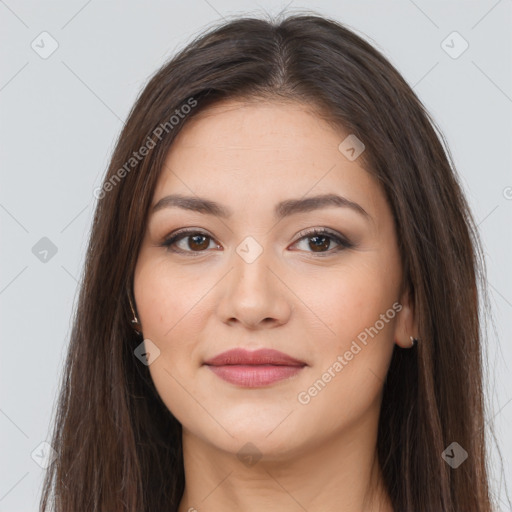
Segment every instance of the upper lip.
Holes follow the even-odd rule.
[[[261,349],[253,351],[249,351],[245,349],[235,348],[224,352],[206,361],[203,364],[213,366],[236,365],[270,365],[293,366],[306,366],[305,362],[296,359],[282,352],[271,349]]]

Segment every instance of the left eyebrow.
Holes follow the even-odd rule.
[[[278,203],[275,209],[275,215],[279,220],[290,215],[307,212],[328,207],[336,207],[349,208],[368,219],[371,218],[364,208],[358,204],[342,196],[335,194],[326,194],[303,199],[290,199]]]
[[[328,207],[336,207],[349,208],[358,213],[367,219],[371,219],[371,217],[362,206],[342,196],[335,194],[325,194],[307,198],[295,199],[290,199],[280,202],[275,206],[274,213],[275,217],[279,219],[296,214],[308,212]],[[178,194],[174,194],[163,197],[152,208],[153,213],[164,208],[169,208],[176,207],[222,218],[228,218],[232,216],[233,212],[225,206],[212,200],[195,196],[186,196]]]

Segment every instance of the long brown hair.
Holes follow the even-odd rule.
[[[394,216],[402,260],[405,289],[410,293],[419,327],[420,342],[412,350],[395,350],[384,386],[378,435],[378,458],[394,510],[422,512],[491,511],[486,462],[479,306],[481,302],[484,265],[476,228],[460,186],[446,142],[416,94],[384,56],[354,32],[338,22],[312,14],[290,15],[279,21],[240,17],[207,30],[156,72],[138,98],[119,137],[98,199],[62,383],[51,443],[57,454],[46,475],[40,509],[44,512],[52,501],[56,512],[83,511],[176,511],[185,487],[180,425],[159,397],[147,368],[133,353],[141,341],[132,329],[129,299],[134,270],[154,189],[168,151],[179,129],[197,113],[221,99],[237,97],[297,101],[308,105],[332,124],[357,136],[365,145],[363,165],[382,186]],[[441,453],[455,440],[470,456],[455,470],[446,463]]]

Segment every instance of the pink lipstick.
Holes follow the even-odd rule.
[[[266,386],[293,376],[300,372],[307,364],[281,352],[270,349],[263,349],[252,351],[241,349],[234,349],[222,353],[203,363],[219,377],[228,382],[239,386],[253,388]]]

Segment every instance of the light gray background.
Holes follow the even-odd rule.
[[[240,14],[277,13],[287,6],[287,12],[309,9],[342,21],[379,48],[403,74],[435,118],[448,141],[481,232],[487,257],[489,286],[497,329],[489,329],[488,376],[489,417],[493,420],[504,461],[504,472],[494,471],[494,494],[501,498],[500,510],[508,510],[502,482],[512,480],[512,436],[512,378],[510,374],[512,321],[511,222],[512,204],[511,145],[512,123],[512,1],[429,1],[425,0],[276,2],[243,0],[191,0],[186,2],[78,0],[53,2],[0,0],[0,80],[1,180],[0,199],[1,251],[0,286],[2,353],[1,361],[0,434],[1,449],[0,512],[37,511],[43,472],[30,455],[49,435],[49,424],[68,340],[72,310],[82,269],[87,238],[96,201],[92,190],[100,185],[116,137],[141,87],[156,69],[201,30],[222,17]],[[440,43],[455,30],[469,43],[469,48],[455,60],[445,52]],[[40,34],[45,30],[59,43],[56,51],[45,60],[32,49],[31,43],[42,45]],[[42,237],[47,237],[57,246],[57,253],[42,263],[31,250]],[[496,452],[491,444],[492,466],[498,466]],[[44,40],[45,50],[50,49],[50,40]],[[455,40],[455,51],[462,46]]]

